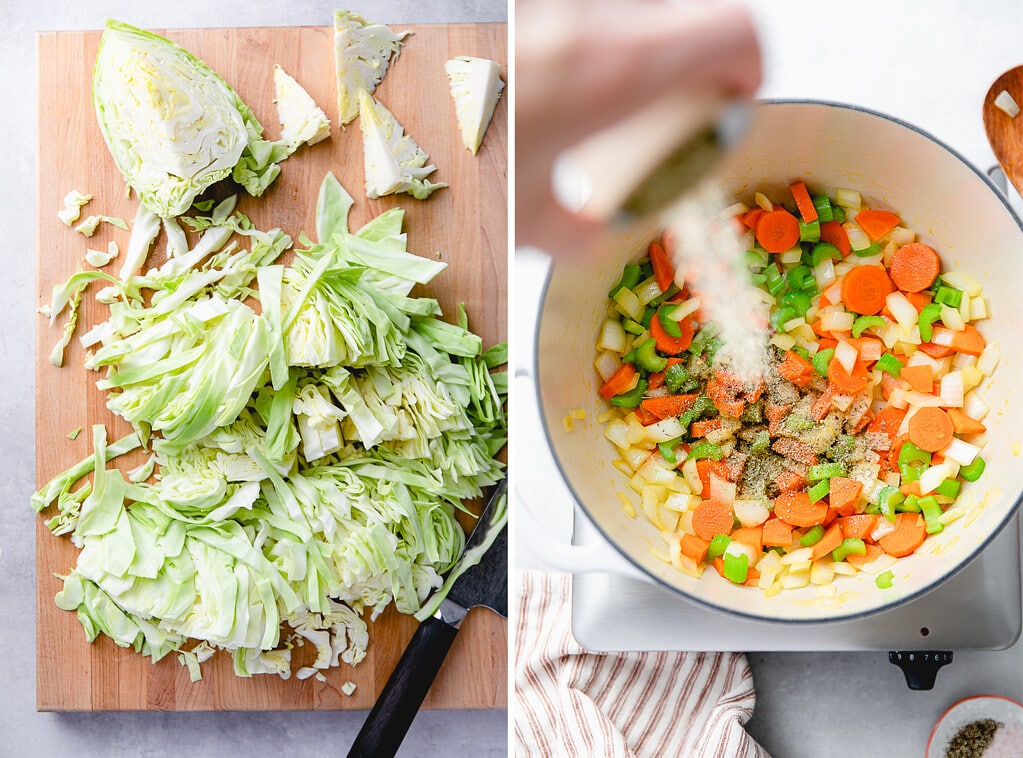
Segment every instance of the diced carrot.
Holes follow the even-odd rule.
[[[897,558],[901,558],[914,552],[924,541],[926,537],[926,522],[920,513],[897,513],[895,523],[895,529],[878,539],[878,543],[885,552]]]
[[[753,547],[760,553],[763,549],[763,526],[757,526],[755,527],[748,527],[735,529],[731,534],[733,540]]]
[[[816,465],[818,461],[817,456],[809,445],[798,440],[786,437],[782,437],[772,442],[772,449],[779,454],[800,463],[807,465]]]
[[[933,385],[933,375],[932,366],[925,364],[913,366],[906,366],[901,370],[899,378],[905,380],[914,389],[923,393],[930,393]]]
[[[799,241],[799,223],[796,217],[783,208],[777,208],[772,211],[766,212],[759,218],[755,232],[756,239],[765,250],[772,253],[783,253],[794,247]]]
[[[842,543],[842,528],[840,523],[836,522],[829,526],[820,540],[814,544],[812,549],[811,560],[817,560],[828,554]]]
[[[740,416],[745,407],[745,402],[742,398],[744,391],[744,386],[741,380],[734,376],[723,372],[717,372],[714,378],[705,387],[705,393],[714,403],[719,412],[723,415],[735,418]]]
[[[647,379],[648,385],[647,384],[649,390],[657,389],[665,385],[666,371],[660,371],[648,375]]]
[[[649,426],[662,420],[663,420],[640,406],[635,409],[635,413],[638,419],[643,426]]]
[[[782,472],[774,479],[774,483],[780,492],[789,492],[802,490],[807,486],[808,482],[807,478],[800,473],[786,470]]]
[[[682,395],[669,395],[660,397],[646,398],[641,401],[640,407],[662,420],[680,415],[692,407],[699,395],[695,394],[684,394]]]
[[[792,543],[792,526],[779,518],[771,518],[763,524],[762,535],[762,541],[763,545],[768,547],[775,546],[786,547]]]
[[[919,497],[923,494],[919,481],[908,481],[906,482],[902,482],[899,487],[899,491],[904,495],[913,495]]]
[[[768,401],[765,410],[765,415],[769,422],[779,422],[785,419],[791,410],[792,406],[788,405],[776,404]]]
[[[926,305],[930,303],[932,298],[930,292],[906,292],[905,296],[919,313]]]
[[[855,538],[864,539],[872,532],[877,522],[877,514],[857,514],[844,517],[841,521],[841,525],[843,538]]]
[[[908,428],[910,441],[922,450],[930,452],[934,452],[944,449],[952,441],[954,434],[954,425],[948,414],[940,408],[932,407],[922,407],[910,418]]]
[[[848,372],[838,360],[831,360],[828,367],[828,380],[839,394],[855,394],[863,390],[869,382],[870,374],[862,360],[857,357],[852,372]]]
[[[855,501],[846,504],[840,507],[835,507],[833,506],[829,507],[829,514],[833,513],[838,516],[843,517],[854,515],[856,511],[856,502]]]
[[[709,546],[709,541],[705,541],[694,535],[689,533],[684,533],[681,538],[680,542],[682,554],[689,558],[695,563],[699,564],[705,559]]]
[[[603,398],[610,400],[613,397],[627,391],[634,386],[634,380],[637,373],[633,364],[629,363],[624,363],[618,369],[600,388],[599,392]]]
[[[681,337],[673,337],[666,332],[658,315],[654,315],[650,322],[650,334],[655,340],[657,350],[667,355],[676,356],[688,349],[692,342],[695,331],[691,318],[687,317],[677,323],[681,332]]]
[[[985,341],[976,328],[967,323],[961,331],[955,331],[942,327],[935,327],[934,332],[934,341],[940,344],[947,342],[950,350],[976,356],[980,355],[986,346]]]
[[[742,218],[744,225],[755,232],[760,218],[762,217],[765,212],[763,209],[758,207],[747,212]]]
[[[821,241],[835,245],[844,257],[848,256],[851,251],[851,244],[847,233],[841,224],[836,221],[831,221],[820,224],[821,237]]]
[[[693,511],[692,523],[693,529],[697,536],[709,542],[717,534],[729,534],[733,531],[734,519],[732,508],[729,504],[713,499],[707,499],[701,501]]]
[[[705,497],[709,496],[710,488],[710,478],[712,475],[724,480],[728,480],[728,465],[723,461],[715,461],[708,459],[697,460],[697,473],[702,485],[701,493]]]
[[[862,491],[863,486],[861,482],[857,480],[845,477],[832,477],[830,481],[829,501],[831,506],[837,509],[841,509],[850,504],[855,505]]]
[[[938,359],[946,357],[952,353],[953,349],[948,346],[938,345],[931,342],[927,342],[919,345],[917,348],[932,358]]]
[[[906,292],[920,292],[931,287],[940,272],[940,260],[938,255],[930,246],[918,242],[914,242],[898,248],[892,256],[889,266],[889,273],[893,281],[898,288]]]
[[[744,586],[748,586],[753,587],[758,586],[759,580],[761,575],[759,570],[755,567],[749,567],[747,573],[747,579]]]
[[[802,218],[805,223],[810,223],[818,219],[819,215],[804,182],[800,180],[794,183],[790,187],[791,193]]]
[[[822,338],[818,340],[819,350],[834,348],[837,346],[837,340],[830,338]]]
[[[821,526],[828,528],[835,522],[839,515],[839,513],[836,509],[829,507],[825,516],[825,517],[821,523]]]
[[[867,427],[868,432],[882,434],[886,435],[890,440],[894,440],[903,421],[906,415],[905,411],[889,405],[881,409],[875,416]]]
[[[814,420],[819,421],[826,417],[831,408],[834,393],[831,384],[827,389],[815,400],[811,406],[811,416]]]
[[[863,209],[855,216],[855,223],[875,242],[896,227],[900,222],[900,217],[896,214],[889,211],[870,209]]]
[[[802,387],[807,387],[815,374],[812,363],[794,351],[788,350],[777,369],[778,374],[795,385]]]
[[[871,563],[883,555],[885,551],[877,545],[868,542],[865,546],[866,548],[866,553],[862,555],[856,554],[850,554],[845,559],[849,564],[859,568]]]
[[[979,434],[986,431],[986,427],[983,423],[972,418],[958,408],[948,408],[947,412],[952,422],[955,433],[962,435]]]
[[[842,301],[849,310],[862,315],[876,315],[884,308],[886,298],[894,289],[892,282],[885,270],[880,266],[860,265],[852,268],[842,279],[841,288]]]
[[[776,516],[792,526],[799,527],[810,527],[821,523],[827,515],[828,505],[822,501],[811,503],[809,495],[805,492],[787,492],[779,495],[775,500],[774,512]]]
[[[648,251],[651,264],[653,268],[655,279],[661,292],[667,291],[674,282],[674,268],[670,258],[661,245],[656,242],[652,242],[649,246]]]
[[[706,436],[710,432],[714,431],[721,428],[723,421],[719,418],[696,421],[690,425],[689,434],[695,438]]]

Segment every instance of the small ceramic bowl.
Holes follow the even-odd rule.
[[[949,707],[936,722],[931,732],[927,745],[926,758],[944,758],[949,743],[961,728],[974,721],[986,719],[991,719],[1003,724],[999,731],[1010,725],[1019,730],[1023,730],[1023,704],[1006,697],[995,695],[981,695],[963,699]],[[1017,746],[1022,751],[1023,746]]]

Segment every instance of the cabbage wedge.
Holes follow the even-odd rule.
[[[494,60],[465,56],[459,56],[446,62],[445,66],[455,107],[457,123],[463,143],[473,154],[477,154],[491,120],[504,85],[500,77],[500,66]]]
[[[362,92],[360,99],[360,125],[363,137],[365,178],[367,198],[375,199],[385,195],[405,192],[418,199],[425,199],[437,189],[448,186],[444,183],[432,183],[425,178],[437,168],[433,165],[427,165],[430,156],[409,136],[404,134],[404,129],[391,112],[368,93]]]
[[[392,57],[397,57],[404,39],[410,32],[395,33],[385,25],[373,23],[356,13],[345,10],[335,10],[334,15],[334,36],[335,60],[338,88],[338,109],[340,121],[343,127],[353,121],[360,114],[360,99],[363,94],[372,94],[387,72]]]

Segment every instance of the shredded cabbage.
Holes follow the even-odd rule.
[[[322,185],[316,211],[317,243],[306,239],[287,267],[276,262],[292,240],[279,230],[260,231],[228,201],[183,221],[203,235],[196,246],[141,274],[128,274],[123,282],[99,271],[82,272],[55,289],[50,309],[55,319],[93,279],[114,283],[110,317],[81,338],[93,349],[86,366],[98,371],[109,409],[135,426],[132,436],[108,446],[104,427],[93,427],[93,455],[47,484],[31,501],[38,512],[57,504],[46,523],[55,534],[69,534],[81,551],[55,602],[76,613],[90,641],[100,633],[157,661],[173,651],[195,680],[210,649],[230,651],[239,677],[264,673],[291,676],[291,647],[305,641],[317,647],[316,662],[295,674],[304,678],[341,662],[355,665],[367,654],[366,614],[372,619],[392,602],[402,613],[419,613],[461,555],[466,540],[454,512],[502,477],[502,466],[494,457],[506,439],[506,375],[490,372],[507,358],[504,346],[485,350],[460,309],[455,323],[442,322],[436,300],[410,297],[414,285],[429,282],[445,265],[408,252],[400,208],[388,211],[355,232],[348,225],[351,197],[329,173]],[[145,443],[155,454],[126,477],[106,462]],[[94,481],[71,491],[75,482],[91,471]],[[249,249],[228,239],[237,233]]]

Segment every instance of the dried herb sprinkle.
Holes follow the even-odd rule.
[[[971,722],[962,727],[953,737],[946,748],[945,758],[980,758],[991,742],[995,733],[1003,724],[992,719],[984,719]]]

